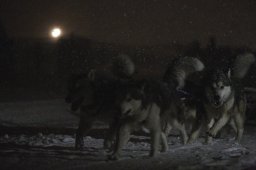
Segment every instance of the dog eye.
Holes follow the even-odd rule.
[[[222,89],[224,89],[224,86],[219,87]]]

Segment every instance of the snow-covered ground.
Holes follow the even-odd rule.
[[[123,150],[122,159],[118,161],[108,161],[107,157],[110,153],[103,149],[104,130],[99,128],[90,133],[90,136],[85,137],[85,147],[83,151],[78,151],[74,149],[74,134],[65,133],[65,129],[62,133],[54,132],[54,128],[75,128],[77,125],[77,117],[70,115],[67,111],[67,107],[62,100],[54,100],[50,101],[25,102],[19,103],[2,103],[0,107],[0,123],[6,126],[12,126],[12,128],[17,128],[18,133],[8,133],[8,128],[2,131],[0,138],[0,169],[48,169],[52,170],[75,169],[112,169],[116,170],[145,169],[212,169],[256,169],[256,126],[246,126],[245,132],[241,144],[237,144],[233,141],[232,134],[219,139],[215,139],[213,144],[209,145],[203,144],[203,136],[193,144],[186,145],[182,145],[178,136],[174,134],[169,136],[169,148],[168,152],[159,154],[156,158],[150,158],[147,156],[149,152],[149,136],[142,134],[138,136],[133,135],[130,141]],[[51,133],[31,132],[24,131],[24,134],[18,129],[25,126],[35,128],[38,126],[43,127],[52,127]]]
[[[40,127],[51,127],[49,128],[61,127],[65,128],[72,127],[70,128],[77,126],[77,117],[69,113],[69,107],[64,101],[64,99],[57,99],[53,100],[43,100],[35,101],[13,102],[4,102],[0,103],[0,125],[15,126]]]

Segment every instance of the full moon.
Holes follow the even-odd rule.
[[[51,31],[51,37],[57,39],[55,38],[59,38],[61,36],[62,32],[63,31],[59,28],[53,28]]]

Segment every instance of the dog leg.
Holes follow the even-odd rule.
[[[212,118],[207,125],[207,134],[208,132],[213,126],[215,122],[216,121]],[[212,143],[212,137],[210,135],[206,135],[206,139],[205,143],[208,144]]]
[[[218,120],[217,121],[213,126],[208,133],[209,133],[210,136],[215,137],[221,128],[229,121],[230,117],[228,113],[226,112],[225,111],[222,115],[222,117]]]
[[[237,134],[237,126],[234,119],[235,118],[231,118],[230,122],[229,123],[230,126],[232,127],[236,134]]]
[[[76,132],[76,141],[75,148],[77,149],[81,149],[85,146],[84,145],[83,137],[88,134],[88,133],[91,129],[93,124],[96,119],[95,114],[95,108],[92,104],[91,106],[83,107],[80,108],[80,117],[79,126]]]
[[[161,141],[162,145],[161,152],[165,152],[168,151],[169,146],[168,148],[168,146],[167,137],[165,133],[163,132],[161,132]]]
[[[169,134],[172,129],[172,127],[168,122],[163,130],[163,134],[164,132],[167,138]]]
[[[110,123],[108,132],[107,133],[106,137],[104,141],[104,148],[106,149],[113,150],[114,144],[116,140],[116,137],[119,124],[119,120],[118,118],[114,118],[114,120]]]
[[[120,128],[118,132],[116,145],[115,148],[114,153],[108,158],[111,160],[118,160],[120,156],[121,151],[123,147],[128,141],[130,139],[130,135],[133,129],[132,127],[133,127],[137,126],[129,122],[125,122]]]
[[[244,129],[244,120],[242,116],[240,115],[242,114],[236,114],[235,117],[235,122],[237,129],[236,139],[239,144],[240,142],[241,141]]]
[[[188,143],[191,143],[196,140],[199,136],[202,128],[202,125],[193,125],[192,132],[189,138]]]
[[[161,133],[161,139],[162,145],[161,152],[166,152],[169,148],[168,143],[168,139],[167,141],[168,137],[168,136],[172,128],[172,126],[168,123],[166,123],[166,125],[163,129]]]
[[[181,124],[176,120],[173,121],[173,126],[179,130],[181,134],[182,138],[183,142],[182,140],[183,144],[186,144],[188,140],[188,136],[186,131],[185,126],[184,124]]]
[[[155,129],[151,131],[151,148],[150,155],[148,156],[152,157],[156,156],[159,150],[160,143],[161,131],[160,129]]]
[[[92,124],[93,121],[86,121],[85,118],[81,118],[79,122],[79,126],[76,132],[75,148],[78,149],[83,149],[84,145],[84,142],[83,137],[91,130]]]

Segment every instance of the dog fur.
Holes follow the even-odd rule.
[[[237,142],[240,142],[243,134],[246,108],[246,99],[245,95],[243,91],[243,87],[239,86],[239,83],[249,69],[249,68],[255,59],[253,55],[246,53],[246,54],[238,56],[235,62],[233,74],[232,74],[230,69],[226,70],[217,68],[214,70],[208,73],[205,79],[204,90],[205,94],[203,100],[207,116],[207,132],[208,134],[206,142],[211,144],[212,140],[212,137],[216,137],[217,134],[229,121],[236,132],[236,138]]]
[[[125,88],[125,91],[121,93],[123,97],[120,104],[122,119],[117,137],[117,143],[114,152],[110,157],[110,159],[119,159],[121,151],[123,147],[128,141],[132,132],[138,128],[145,128],[149,130],[151,135],[151,145],[150,156],[155,156],[158,152],[160,142],[162,145],[162,151],[166,151],[168,147],[166,136],[171,128],[173,127],[177,129],[181,132],[184,144],[188,141],[187,133],[185,127],[184,113],[190,114],[190,112],[185,111],[182,102],[177,93],[177,89],[181,88],[184,84],[185,78],[194,72],[202,70],[204,66],[200,61],[194,58],[187,57],[179,59],[173,65],[168,68],[163,81],[145,81],[138,83],[138,82]]]
[[[76,75],[71,78],[69,82],[68,95],[67,93],[66,102],[71,104],[71,111],[73,112],[79,110],[80,112],[78,116],[80,117],[79,126],[76,133],[76,143],[75,145],[77,149],[82,149],[84,145],[83,138],[92,128],[94,122],[99,121],[105,122],[109,124],[109,128],[108,132],[104,141],[104,148],[111,148],[113,144],[116,135],[116,131],[118,124],[119,114],[117,108],[115,104],[117,92],[118,90],[125,82],[130,81],[130,78],[134,72],[134,67],[133,63],[129,57],[125,55],[121,55],[116,58],[112,67],[113,75],[100,74],[100,73],[94,70],[90,70],[88,74]],[[114,71],[120,71],[117,73]],[[120,77],[114,76],[116,75]]]

